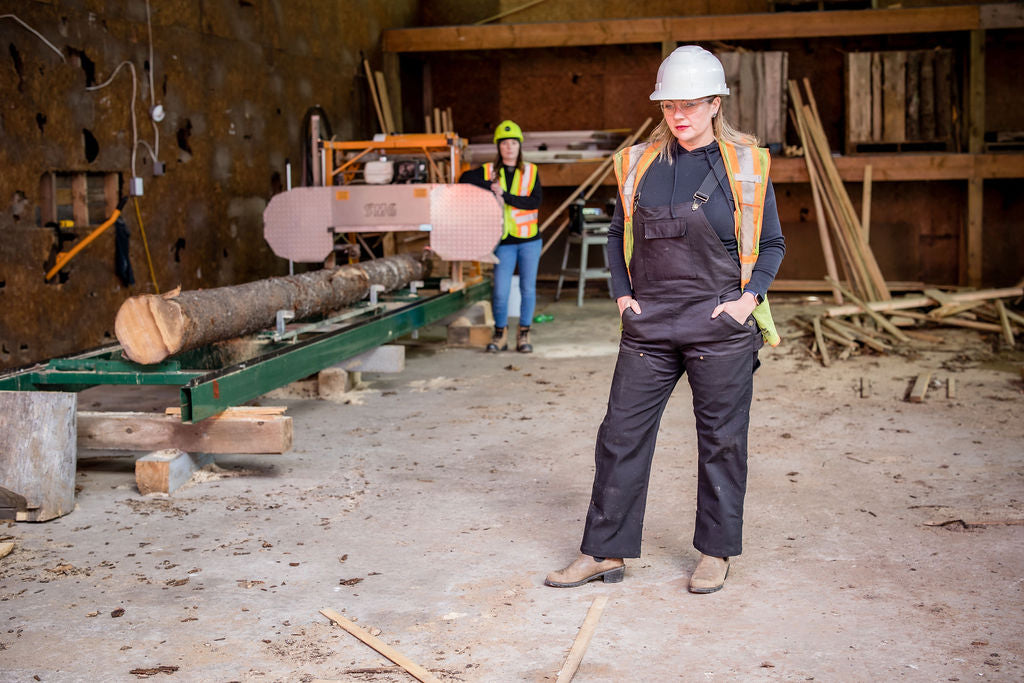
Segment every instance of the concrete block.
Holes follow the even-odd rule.
[[[136,481],[139,492],[144,495],[152,493],[172,493],[190,480],[193,473],[202,467],[213,462],[213,457],[207,454],[194,456],[177,449],[172,448],[153,452],[138,459],[135,464]]]
[[[332,367],[352,372],[360,372],[396,373],[404,371],[405,366],[405,346],[396,344],[381,346],[348,359]]]

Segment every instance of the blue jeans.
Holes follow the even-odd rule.
[[[494,280],[492,302],[493,313],[496,327],[506,327],[508,323],[508,305],[513,275],[518,262],[521,303],[520,310],[520,325],[529,326],[533,317],[536,300],[536,280],[542,245],[542,239],[537,239],[526,242],[507,244],[500,244],[494,252],[500,262],[494,266]]]

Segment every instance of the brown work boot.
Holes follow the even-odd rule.
[[[603,578],[605,583],[616,583],[623,580],[625,567],[623,560],[616,558],[607,558],[599,562],[589,555],[581,554],[576,560],[562,570],[551,572],[544,581],[545,585],[556,587],[576,587],[598,578]]]
[[[529,326],[522,326],[520,325],[518,330],[517,341],[517,351],[523,353],[532,353],[533,348],[529,338],[530,328]]]
[[[690,577],[688,588],[690,592],[699,594],[710,593],[720,590],[723,586],[729,571],[729,558],[720,558],[701,554],[700,561]]]
[[[491,341],[486,347],[486,351],[490,353],[496,353],[500,351],[504,351],[508,349],[507,338],[507,326],[505,327],[495,327],[495,329]]]

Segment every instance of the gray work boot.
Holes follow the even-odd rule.
[[[607,558],[600,562],[588,555],[582,554],[572,563],[563,569],[551,572],[544,581],[545,585],[556,587],[576,587],[598,578],[603,578],[605,583],[616,583],[622,581],[625,567],[622,559],[614,558]]]
[[[507,326],[505,327],[495,327],[495,329],[491,341],[486,347],[486,351],[490,353],[496,353],[500,351],[504,351],[508,349],[507,338]]]
[[[723,586],[729,571],[729,558],[720,558],[701,554],[701,558],[690,578],[688,589],[690,592],[699,594],[710,593],[720,590]]]

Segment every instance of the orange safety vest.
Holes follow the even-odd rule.
[[[741,269],[741,289],[749,282],[758,253],[770,164],[770,157],[767,149],[730,143],[718,140],[732,193],[735,201],[734,210],[735,229]],[[627,270],[632,256],[633,245],[632,217],[636,191],[641,179],[661,152],[663,146],[642,143],[617,152],[614,158],[614,166],[624,218],[623,244]],[[766,297],[754,310],[753,315],[761,330],[764,340],[772,346],[777,346],[781,341],[774,323]]]
[[[539,227],[538,222],[539,210],[519,210],[505,203],[504,210],[504,231],[503,238],[510,236],[521,238],[531,238],[537,235]],[[524,162],[523,169],[516,169],[510,189],[507,184],[505,173],[499,173],[502,190],[518,196],[529,196],[532,192],[537,180],[537,167],[534,163]],[[493,162],[483,164],[484,180],[491,181],[495,176]]]

